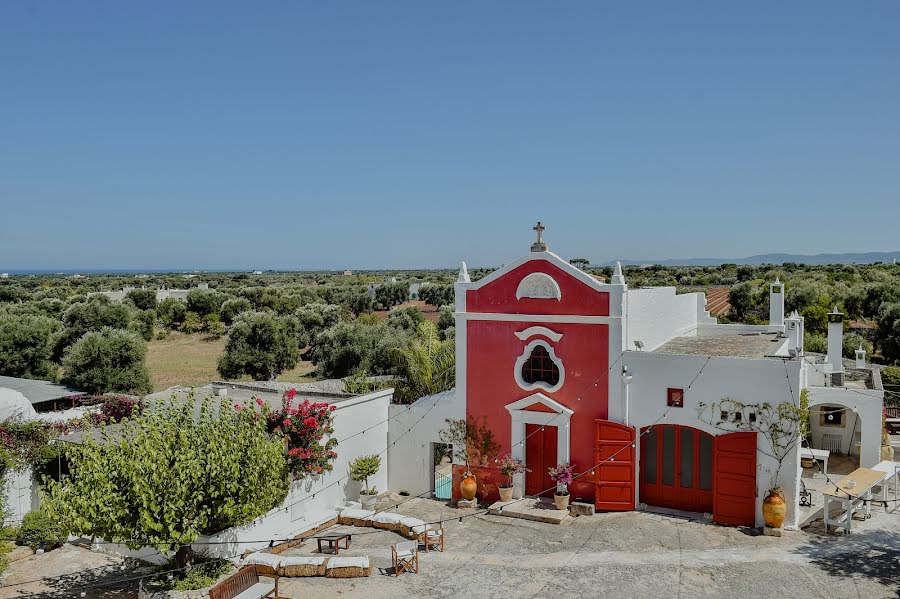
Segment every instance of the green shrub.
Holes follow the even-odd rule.
[[[882,382],[886,385],[900,385],[900,366],[889,366],[882,368],[881,373]]]
[[[148,590],[157,591],[186,591],[199,589],[212,586],[218,578],[231,570],[231,563],[224,559],[214,558],[198,553],[195,557],[193,565],[190,570],[182,570],[174,572],[171,577],[164,575],[149,579],[146,585]],[[158,567],[161,572],[167,572],[177,567],[173,560]]]
[[[44,511],[38,510],[26,514],[17,535],[17,544],[30,547],[34,552],[38,549],[50,550],[58,546],[65,540],[60,526],[52,521]]]
[[[354,460],[350,465],[350,475],[353,480],[359,482],[364,482],[365,489],[364,494],[371,495],[377,494],[376,488],[370,488],[368,482],[368,478],[378,473],[381,464],[381,460],[380,456],[376,454],[361,456]]]

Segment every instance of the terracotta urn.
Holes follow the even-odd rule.
[[[893,461],[895,453],[894,448],[890,445],[882,445],[880,455],[882,461]]]
[[[500,501],[504,502],[508,502],[512,500],[512,498],[514,487],[510,486],[511,487],[506,487],[500,486],[498,488],[500,499]]]
[[[470,501],[475,499],[477,489],[477,482],[475,476],[470,474],[460,482],[460,492],[463,498]]]
[[[766,525],[772,528],[780,528],[784,521],[786,513],[786,504],[782,492],[778,489],[771,489],[766,497],[763,501],[762,511]]]
[[[570,498],[570,494],[564,495],[554,495],[554,501],[555,505],[558,510],[567,510],[569,504]]]

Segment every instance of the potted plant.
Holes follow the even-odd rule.
[[[763,502],[762,508],[765,524],[772,528],[780,528],[784,521],[786,513],[786,504],[783,493],[780,486],[773,486],[769,491]]]
[[[573,480],[573,475],[574,465],[570,463],[562,463],[554,467],[549,469],[549,476],[556,484],[556,490],[554,496],[554,502],[558,510],[567,510],[569,503],[569,495],[568,486]]]
[[[508,502],[512,500],[514,488],[514,482],[513,478],[515,474],[525,473],[529,471],[522,460],[513,457],[508,454],[499,459],[499,468],[501,472],[506,478],[506,484],[498,487],[501,502]]]
[[[368,478],[375,475],[379,471],[381,459],[378,454],[357,457],[350,465],[350,475],[353,481],[364,482],[364,486],[360,491],[360,502],[363,509],[369,510],[374,509],[377,499],[377,490],[373,487],[369,488]]]
[[[460,484],[460,493],[463,498],[469,501],[474,500],[477,492],[477,481],[472,470],[473,466],[485,466],[490,455],[496,453],[500,447],[494,439],[493,433],[486,425],[487,420],[485,416],[480,423],[476,418],[470,415],[465,419],[446,419],[447,427],[439,432],[441,441],[452,446],[453,455],[457,463],[465,464],[465,472]]]

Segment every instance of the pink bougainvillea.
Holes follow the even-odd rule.
[[[333,449],[337,444],[337,440],[329,436],[333,434],[333,413],[334,407],[326,403],[315,403],[305,400],[294,405],[297,392],[293,387],[283,394],[282,409],[268,415],[270,431],[283,435],[286,441],[286,450],[289,468],[295,480],[333,470],[333,461],[338,455]]]

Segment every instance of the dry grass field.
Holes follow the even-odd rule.
[[[224,348],[226,338],[209,339],[204,335],[190,335],[174,332],[165,339],[154,339],[148,344],[147,363],[154,391],[163,390],[176,385],[195,386],[206,384],[213,380],[222,380],[216,370],[216,363]],[[308,362],[301,362],[297,367],[280,375],[277,380],[288,382],[299,382],[313,380],[311,373],[314,366]]]

